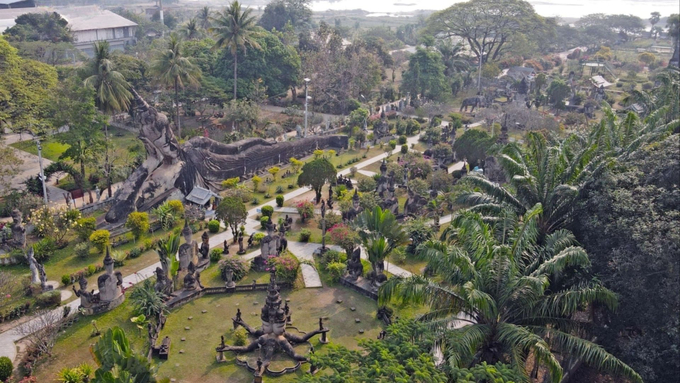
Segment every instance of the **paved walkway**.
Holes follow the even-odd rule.
[[[357,172],[361,174],[370,177],[372,177],[377,174],[376,173],[371,171],[365,170],[358,170]]]
[[[22,338],[13,328],[0,334],[0,356],[6,356],[13,360],[15,359],[17,354],[15,342]],[[154,275],[155,268],[161,266],[159,261],[133,274],[124,277],[123,282],[123,286],[127,288]],[[230,229],[211,237],[209,241],[210,248],[221,247],[224,240],[231,241],[233,237]],[[387,153],[384,153],[361,162],[355,165],[358,170],[379,161],[387,157]],[[260,222],[253,219],[247,218],[245,224],[246,232],[251,232],[258,231],[261,226]],[[386,262],[386,269],[390,272],[396,275],[407,276],[412,274],[409,272]],[[302,187],[284,195],[285,201],[301,195],[311,190],[310,188]],[[257,215],[263,206],[275,206],[275,199],[264,204],[253,208],[248,211],[248,217]],[[75,314],[80,303],[80,298],[66,304],[71,307],[71,313]],[[414,144],[418,141],[419,135],[408,138],[408,145]],[[243,259],[251,259],[259,254],[259,250],[248,254]],[[339,175],[347,176],[350,172],[349,168],[339,171]],[[400,148],[396,148],[391,154],[395,154],[400,152]],[[62,312],[63,308],[59,307],[53,311]],[[38,319],[31,319],[30,323],[38,322]],[[310,288],[313,283],[310,275]],[[366,258],[362,250],[362,258]],[[289,245],[294,242],[289,242]]]

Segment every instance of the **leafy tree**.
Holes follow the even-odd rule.
[[[433,99],[438,99],[445,94],[448,88],[444,74],[445,67],[443,63],[441,54],[435,50],[429,49],[418,48],[415,53],[410,57],[408,69],[403,73],[402,92],[410,92],[414,96],[419,94],[425,97]]]
[[[57,83],[57,73],[53,67],[36,61],[23,59],[17,54],[17,50],[8,43],[4,38],[0,36],[0,67],[2,71],[0,78],[0,126],[10,128],[15,131],[30,130],[37,133],[43,126],[43,119],[49,94]]]
[[[308,5],[312,2],[309,0],[274,0],[267,4],[259,21],[259,25],[270,31],[274,29],[279,31],[283,31],[288,23],[293,27],[299,30],[308,28],[311,24],[312,9]]]
[[[384,261],[394,249],[407,243],[408,239],[408,235],[397,221],[393,213],[388,210],[382,210],[381,206],[376,206],[372,209],[363,211],[357,218],[354,224],[358,231],[363,246],[366,250],[368,258],[372,265],[374,278],[378,281],[385,278],[383,273],[384,267]]]
[[[217,12],[217,16],[211,20],[213,25],[209,30],[217,36],[215,47],[222,48],[228,48],[234,59],[233,64],[233,99],[237,99],[237,85],[238,53],[239,49],[245,52],[247,47],[259,49],[259,44],[254,40],[260,33],[256,28],[255,21],[255,17],[251,15],[251,8],[241,11],[241,4],[235,0],[222,12]]]
[[[457,139],[453,146],[453,150],[456,154],[456,158],[465,159],[472,167],[480,165],[486,159],[488,151],[495,142],[494,138],[484,131],[476,129],[468,129],[461,137]]]
[[[387,334],[384,340],[362,339],[358,342],[362,350],[350,350],[343,346],[332,344],[328,346],[324,353],[311,354],[310,363],[322,370],[318,374],[314,375],[305,374],[300,381],[306,383],[375,382],[391,381],[400,382],[442,383],[447,382],[446,375],[436,367],[429,352],[433,346],[433,339],[425,325],[415,320],[407,320],[401,319],[390,326],[386,329]],[[332,373],[324,373],[329,369]]]
[[[109,45],[106,40],[94,43],[95,57],[89,62],[89,75],[84,82],[85,86],[93,88],[95,92],[95,105],[103,112],[109,114],[113,114],[117,112],[126,111],[130,108],[131,102],[133,97],[129,85],[122,74],[114,69],[114,66],[110,58]],[[109,153],[108,124],[104,124],[105,132],[105,171],[107,179],[108,195],[110,199],[112,195],[111,186],[111,165],[109,161]]]
[[[179,89],[184,87],[185,84],[192,86],[199,86],[201,73],[199,68],[193,64],[191,60],[183,55],[182,46],[182,40],[175,34],[171,34],[166,46],[157,52],[155,60],[151,64],[151,70],[157,77],[158,82],[164,85],[174,87],[176,115],[176,123],[178,131],[178,137],[181,138],[181,130],[179,106]]]
[[[130,229],[135,239],[138,239],[145,234],[149,232],[149,216],[147,212],[133,212],[129,214],[125,224],[125,227]]]
[[[152,279],[146,279],[141,283],[137,284],[134,288],[130,296],[136,315],[142,315],[148,318],[156,318],[162,312],[167,312],[167,308],[165,304],[163,294],[155,289],[154,282]]]
[[[7,357],[3,356],[4,357],[0,357],[0,381],[5,381],[12,375],[13,367],[12,361]]]
[[[625,377],[633,381],[643,382],[635,371],[594,343],[580,337],[584,330],[574,315],[584,306],[597,303],[611,309],[616,307],[616,295],[596,283],[582,281],[577,277],[568,277],[573,270],[587,270],[590,264],[587,253],[579,247],[570,231],[561,230],[549,235],[546,246],[537,245],[537,218],[541,213],[541,205],[537,204],[520,220],[511,218],[490,227],[480,214],[464,212],[453,218],[451,225],[457,230],[452,244],[431,240],[419,248],[419,254],[428,260],[428,270],[439,277],[435,280],[417,274],[406,279],[397,277],[388,280],[379,290],[379,302],[385,303],[394,298],[398,301],[424,303],[431,309],[420,318],[437,328],[437,337],[446,342],[445,356],[449,366],[460,368],[474,366],[482,362],[493,364],[501,362],[510,364],[513,369],[524,376],[528,376],[526,358],[531,352],[537,365],[546,367],[553,382],[561,382],[563,370],[554,353],[579,358],[587,365]]]
[[[243,49],[244,55],[238,60],[238,81],[239,97],[248,96],[252,99],[252,94],[260,87],[266,97],[279,96],[286,93],[288,89],[297,85],[300,77],[300,70],[301,62],[298,54],[294,47],[284,45],[280,39],[275,34],[260,30],[252,37],[252,41],[255,45]],[[228,81],[233,81],[231,73],[234,63],[234,56],[230,51],[225,49],[220,54],[216,66],[216,75]]]
[[[428,31],[433,35],[449,37],[457,36],[467,41],[473,54],[483,63],[489,60],[497,60],[507,51],[516,36],[532,31],[542,24],[542,18],[536,14],[533,8],[528,2],[521,0],[473,0],[455,4],[448,8],[433,14],[427,19]]]
[[[298,178],[297,183],[299,187],[309,186],[316,192],[316,201],[321,201],[321,190],[325,183],[332,182],[336,177],[336,170],[332,163],[325,158],[318,158],[306,163],[302,168],[302,172]]]
[[[95,376],[92,381],[96,383],[156,383],[154,367],[149,363],[145,357],[134,352],[125,333],[121,328],[116,326],[107,330],[92,347],[92,353],[98,368],[95,372]]]
[[[245,205],[240,199],[233,197],[225,197],[218,206],[216,210],[216,217],[224,222],[228,226],[231,228],[234,241],[236,240],[238,233],[239,226],[244,223],[247,217],[247,213]]]
[[[202,35],[199,22],[196,18],[192,18],[182,27],[181,32],[188,40],[192,40],[197,38]]]
[[[199,10],[196,17],[198,21],[201,28],[206,31],[210,29],[211,25],[211,11],[209,7],[205,6]]]
[[[650,32],[650,38],[651,38],[656,24],[660,21],[660,17],[661,17],[660,13],[655,11],[656,12],[651,12],[650,16],[649,21],[651,25]]]
[[[59,142],[68,145],[68,149],[61,154],[60,159],[69,158],[73,161],[80,164],[81,179],[85,179],[85,163],[94,163],[98,157],[103,144],[102,129],[107,120],[97,111],[94,101],[94,89],[83,87],[72,78],[60,84],[60,85],[50,98],[51,119],[54,126],[69,125],[69,130],[59,136]]]
[[[161,239],[158,241],[156,251],[161,261],[167,260],[169,267],[168,273],[173,282],[173,287],[176,288],[178,280],[179,265],[179,261],[176,255],[179,249],[180,238],[180,234],[172,234],[166,239]]]
[[[554,79],[550,84],[547,89],[547,94],[549,98],[549,102],[553,105],[557,107],[562,104],[563,100],[569,95],[571,90],[569,86],[563,80],[559,79]]]
[[[235,127],[238,132],[243,136],[246,137],[251,135],[253,128],[259,119],[260,109],[257,103],[247,100],[242,100],[232,99],[225,107],[225,116],[222,122],[232,122],[232,127]]]
[[[677,218],[680,214],[680,193],[677,186],[680,181],[680,138],[675,134],[660,142],[646,146],[625,160],[617,162],[617,166],[597,179],[582,192],[572,226],[579,240],[591,255],[594,270],[605,285],[618,295],[620,304],[616,316],[608,316],[595,331],[600,342],[636,370],[648,383],[673,381],[680,373],[680,352],[674,345],[680,344],[679,324],[680,308],[677,293],[680,289],[680,278],[677,272],[678,256],[680,252],[680,234],[677,229]]]
[[[28,13],[18,16],[15,20],[15,25],[5,31],[4,34],[9,41],[48,41],[53,43],[64,42],[71,42],[73,39],[67,21],[56,12],[49,13],[46,12],[42,13]]]

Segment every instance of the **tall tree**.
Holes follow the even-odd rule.
[[[655,25],[660,21],[660,17],[661,17],[660,13],[655,11],[656,12],[652,12],[650,15],[649,21],[651,25],[650,32],[650,37],[651,39],[652,35]]]
[[[439,35],[448,37],[457,36],[466,41],[474,55],[483,62],[499,59],[517,33],[529,33],[543,20],[535,12],[532,6],[524,0],[472,0],[456,4],[444,10],[435,13],[427,20],[429,32],[434,36]]]
[[[274,0],[267,4],[259,21],[259,25],[270,31],[274,29],[282,32],[288,22],[297,30],[306,29],[311,23],[312,10],[309,6],[312,0]]]
[[[680,301],[677,296],[680,289],[680,232],[677,228],[680,204],[680,135],[674,134],[653,145],[647,145],[627,159],[623,160],[584,190],[578,204],[576,218],[572,226],[576,235],[591,256],[594,270],[605,285],[618,295],[620,304],[616,314],[608,316],[595,330],[600,342],[637,371],[649,383],[671,382],[680,376],[680,350],[673,345],[680,344]]]
[[[237,98],[238,51],[241,50],[245,52],[248,46],[259,49],[259,44],[254,39],[261,34],[256,25],[256,17],[251,15],[252,10],[248,9],[242,11],[241,5],[238,1],[234,1],[223,11],[217,13],[217,17],[212,19],[213,26],[209,30],[216,35],[217,39],[215,46],[217,48],[228,48],[234,58],[233,77],[233,99]]]
[[[197,39],[201,34],[198,20],[195,18],[191,18],[181,29],[182,34],[189,40]]]
[[[393,299],[408,303],[425,303],[431,310],[420,318],[430,323],[436,329],[443,344],[442,348],[449,365],[460,368],[470,367],[483,363],[508,363],[523,376],[535,378],[540,366],[546,368],[553,382],[562,381],[563,369],[554,352],[558,352],[566,358],[577,358],[587,365],[622,376],[636,382],[643,382],[635,371],[594,343],[582,338],[585,329],[574,315],[584,307],[597,303],[611,309],[617,306],[616,295],[598,284],[567,277],[570,270],[587,270],[590,264],[587,253],[576,245],[574,237],[567,231],[561,230],[550,235],[546,246],[541,246],[535,241],[538,236],[536,219],[540,214],[541,206],[537,203],[521,220],[507,219],[491,227],[480,214],[465,212],[455,217],[451,224],[457,230],[453,244],[430,241],[420,247],[419,254],[428,260],[428,270],[438,276],[437,280],[418,275],[404,279],[395,276],[380,288],[379,301],[385,303]],[[533,367],[528,367],[527,358],[530,354],[534,356]]]
[[[202,8],[198,11],[197,16],[196,16],[199,22],[201,28],[207,31],[211,26],[211,12],[210,8],[206,6]]]
[[[28,13],[18,16],[15,21],[15,25],[5,31],[4,34],[9,41],[48,41],[53,43],[64,42],[72,42],[73,38],[67,22],[62,16],[55,12],[49,13]]]
[[[376,206],[371,210],[365,210],[359,215],[354,223],[355,228],[358,230],[361,241],[366,251],[373,268],[372,276],[376,282],[382,282],[387,279],[384,273],[384,261],[391,253],[394,249],[407,243],[409,239],[408,235],[405,231],[392,212],[388,210],[383,210],[380,206]]]
[[[298,178],[297,183],[299,187],[309,186],[315,191],[317,203],[321,200],[321,189],[325,184],[334,180],[337,173],[335,168],[332,163],[325,158],[319,158],[306,163],[302,168],[302,172]]]
[[[171,34],[164,49],[158,51],[154,60],[151,65],[151,71],[156,74],[158,82],[166,86],[172,86],[174,89],[174,100],[176,112],[176,122],[179,139],[181,136],[181,125],[179,107],[179,89],[184,88],[185,84],[192,86],[198,86],[200,82],[201,73],[199,68],[187,57],[183,55],[181,38],[175,34]]]
[[[216,217],[224,222],[231,229],[234,242],[236,242],[238,235],[239,226],[243,224],[247,217],[247,211],[245,205],[239,198],[228,196],[221,201],[216,210]]]
[[[0,77],[0,126],[10,128],[15,131],[30,130],[36,132],[44,127],[44,116],[46,109],[48,96],[57,83],[57,74],[54,67],[32,60],[23,59],[18,55],[17,50],[8,43],[4,38],[0,36],[0,69],[2,73]]]
[[[95,162],[103,145],[102,132],[104,126],[107,122],[105,116],[98,112],[94,100],[94,89],[87,87],[83,87],[72,78],[61,83],[58,89],[51,98],[50,105],[53,126],[59,127],[67,125],[70,129],[59,136],[59,141],[69,146],[67,150],[61,155],[60,159],[70,158],[74,162],[80,164],[80,171],[81,179],[85,180],[85,164]]]
[[[94,43],[95,56],[91,61],[89,66],[91,75],[85,79],[84,84],[89,87],[93,88],[95,92],[95,104],[101,111],[107,114],[113,114],[117,112],[126,111],[130,109],[132,98],[129,85],[122,74],[115,70],[110,58],[109,45],[107,41],[102,41]],[[109,159],[108,123],[104,125],[105,129],[105,171],[107,178],[107,186],[109,199],[112,195],[111,184],[111,165]]]
[[[447,88],[446,79],[444,75],[445,66],[442,60],[442,55],[437,51],[433,49],[418,47],[416,53],[410,57],[409,62],[408,69],[403,73],[402,92],[410,92],[413,96],[418,95],[432,99],[438,99],[445,94]]]

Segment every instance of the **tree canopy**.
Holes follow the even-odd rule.
[[[332,163],[325,158],[319,158],[306,163],[302,168],[302,172],[298,178],[297,182],[298,186],[310,186],[315,192],[317,201],[321,200],[321,189],[325,184],[334,180],[336,176],[336,170]]]
[[[243,202],[238,198],[230,196],[226,196],[219,204],[216,210],[216,217],[221,220],[231,228],[234,240],[236,240],[239,226],[244,223],[247,216],[247,211]]]
[[[270,31],[274,29],[282,32],[288,22],[296,29],[307,29],[311,24],[312,9],[309,6],[312,0],[274,0],[267,4],[259,21],[259,25]]]
[[[54,43],[63,42],[70,42],[73,40],[67,21],[56,12],[49,13],[46,12],[42,13],[29,13],[18,16],[15,21],[15,25],[5,31],[4,34],[9,41],[46,41]]]
[[[409,60],[408,69],[403,73],[402,92],[410,92],[413,96],[420,95],[432,99],[438,99],[442,97],[448,89],[445,76],[444,75],[445,67],[440,53],[433,49],[425,49],[418,47],[416,53],[411,56]]]
[[[460,159],[466,159],[467,161],[472,167],[480,165],[487,157],[487,152],[495,142],[494,138],[484,131],[476,129],[469,129],[454,142],[453,149],[456,153],[456,157]]]

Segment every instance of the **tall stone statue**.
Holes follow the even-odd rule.
[[[360,257],[361,251],[358,246],[352,253],[350,257],[347,262],[347,271],[348,275],[347,278],[351,281],[355,281],[363,275],[363,266],[361,262],[361,258]]]
[[[204,231],[204,232],[201,237],[202,242],[200,247],[199,252],[201,255],[202,259],[208,259],[209,257],[209,236],[207,231]]]
[[[11,229],[12,237],[10,243],[9,241],[10,246],[23,249],[26,245],[26,230],[22,222],[23,220],[21,211],[14,209],[11,214],[13,222],[12,221]]]
[[[195,137],[180,145],[175,137],[168,117],[149,105],[133,90],[135,100],[133,106],[140,130],[139,138],[143,142],[146,152],[146,159],[126,180],[113,197],[113,203],[105,218],[109,222],[118,222],[125,219],[133,211],[146,211],[168,196],[176,192],[186,196],[197,186],[212,190],[220,190],[222,180],[242,175],[257,168],[267,167],[276,162],[276,158],[288,158],[304,152],[332,147],[343,148],[347,146],[348,136],[338,135],[316,136],[297,140],[275,143],[259,138],[250,138],[231,144],[224,144],[205,137]]]
[[[74,290],[75,295],[81,299],[81,307],[92,307],[93,304],[98,303],[96,300],[99,297],[94,293],[94,289],[88,292],[87,286],[88,288],[88,283],[85,277],[82,274],[79,280],[79,284],[80,290],[76,290],[75,286],[72,286],[73,292]]]
[[[29,266],[30,272],[31,270],[31,283],[35,284],[40,283],[41,279],[40,278],[40,271],[38,267],[38,263],[34,256],[34,252],[33,247],[30,247],[27,254],[27,258]]]
[[[179,269],[183,271],[188,269],[190,263],[196,266],[198,262],[197,251],[198,246],[196,242],[192,239],[193,232],[185,220],[185,225],[182,231],[182,235],[185,240],[184,244],[180,245],[178,255],[179,253]]]

